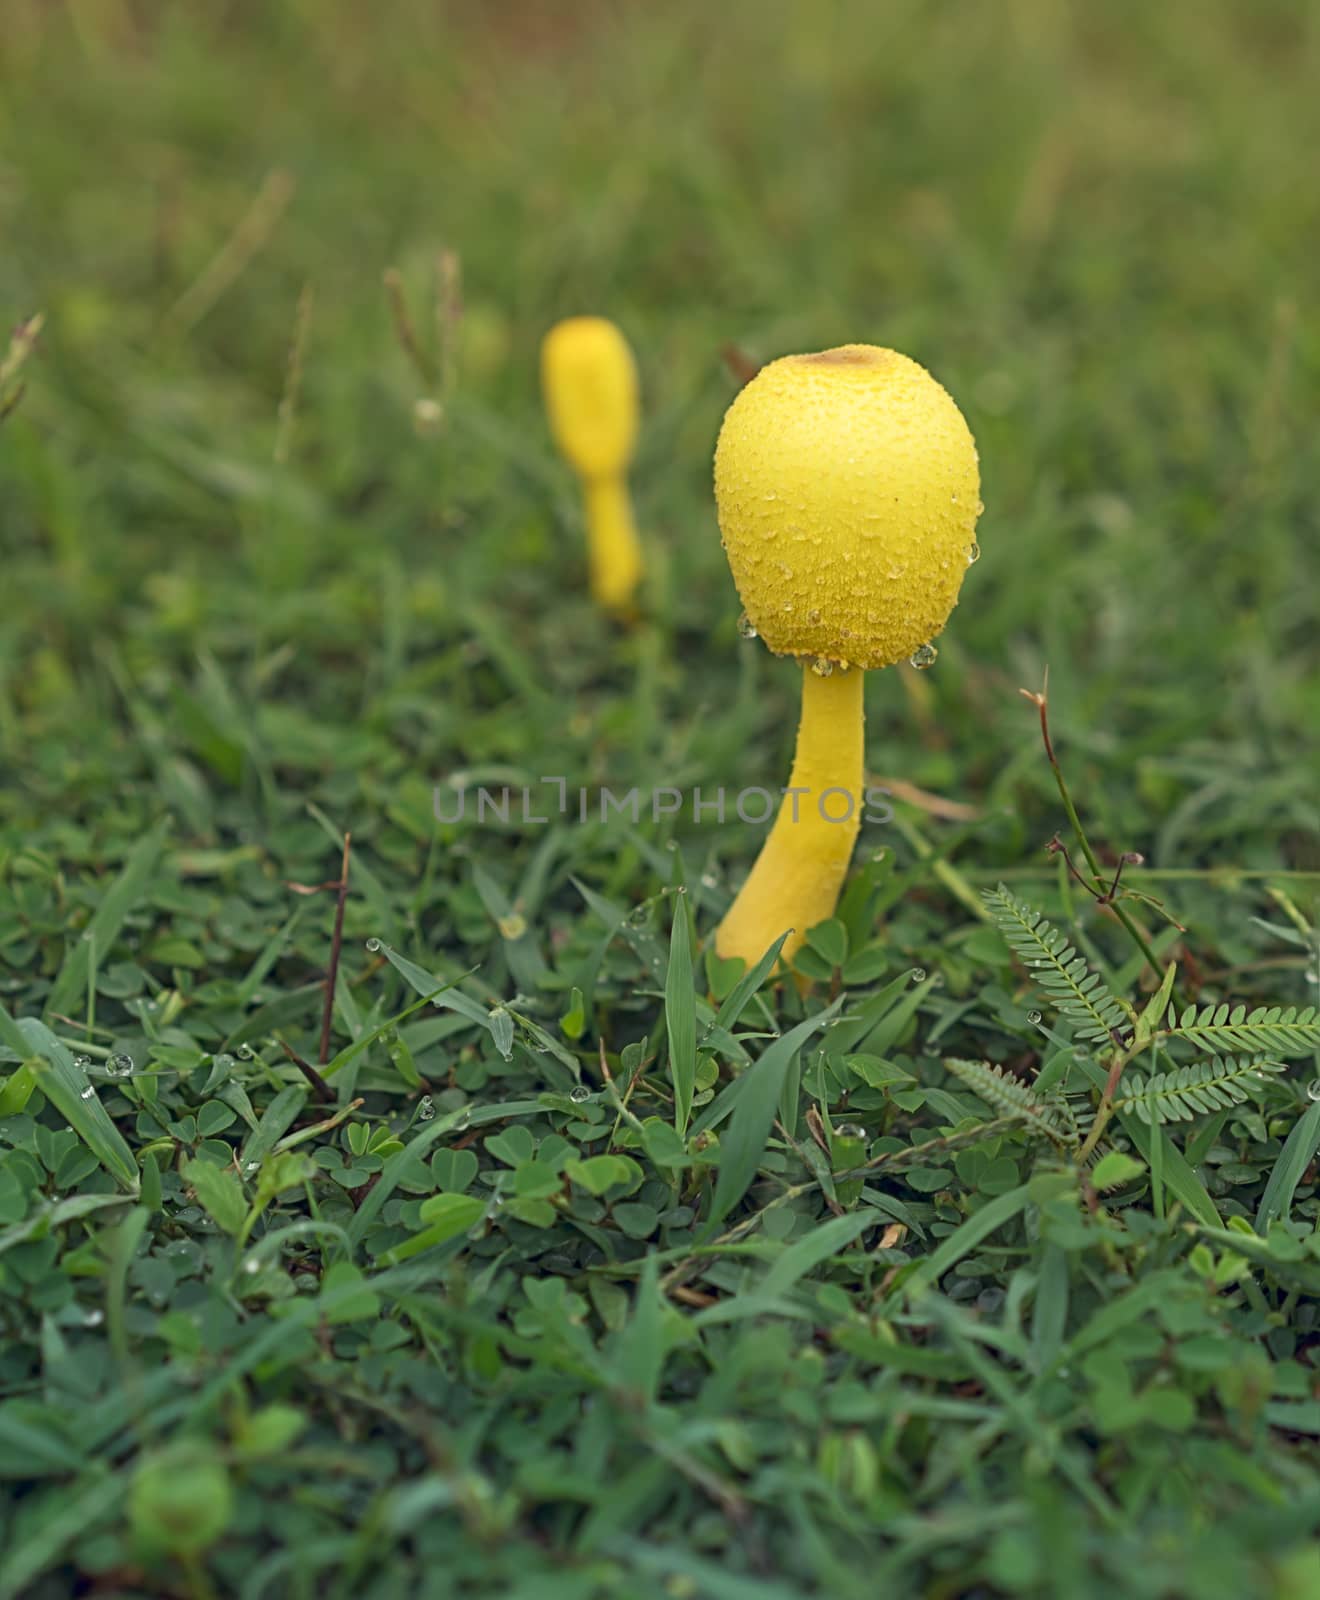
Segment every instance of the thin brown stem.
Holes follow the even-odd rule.
[[[340,876],[337,886],[336,908],[329,965],[326,978],[318,1061],[323,1066],[329,1061],[334,1001],[342,948],[342,936],[345,907],[349,884],[349,870],[351,847],[351,833],[345,832]]]
[[[276,1035],[276,1041],[287,1057],[306,1077],[316,1098],[323,1102],[331,1102],[334,1098],[334,1092],[326,1081],[314,1067],[295,1052],[282,1037]]]
[[[1082,824],[1051,738],[1048,715],[1048,673],[1047,669],[1041,691],[1019,690],[1022,696],[1036,705],[1039,715],[1043,744],[1062,801],[1076,838],[1096,883],[1096,898],[1104,900],[1104,876],[1097,856]],[[1121,903],[1109,902],[1117,918],[1141,951],[1156,979],[1162,979],[1163,973],[1159,961],[1145,932]]]

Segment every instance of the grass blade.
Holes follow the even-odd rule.
[[[914,1298],[925,1291],[959,1261],[969,1254],[985,1239],[1019,1214],[1028,1203],[1029,1185],[1023,1185],[993,1199],[967,1219],[905,1278],[896,1287],[894,1293]]]
[[[45,1064],[38,1076],[38,1088],[103,1166],[124,1188],[135,1193],[139,1185],[139,1171],[133,1153],[99,1100],[95,1090],[64,1044],[41,1022],[27,1018],[15,1026],[25,1045],[23,1056],[40,1056]]]
[[[788,936],[787,931],[775,941],[753,968],[745,972],[725,999],[712,1026],[717,1029],[732,1030],[749,1001],[769,975],[778,960],[782,946]]]
[[[689,925],[686,900],[679,894],[675,899],[668,967],[665,989],[665,1012],[669,1042],[670,1070],[675,1102],[675,1127],[680,1136],[685,1136],[691,1113],[696,1071],[696,1021]]]
[[[835,1006],[797,1025],[774,1044],[725,1092],[733,1103],[729,1129],[722,1139],[715,1192],[706,1228],[707,1237],[741,1199],[755,1178],[779,1106],[781,1091],[788,1069],[805,1041],[832,1016]],[[729,1093],[737,1089],[736,1099]]]
[[[758,1297],[775,1298],[783,1295],[803,1276],[854,1241],[867,1228],[877,1226],[877,1218],[868,1210],[831,1218],[788,1246],[778,1257],[769,1272],[756,1290]]]
[[[152,878],[165,840],[168,824],[163,821],[146,834],[131,851],[119,875],[102,897],[95,913],[83,934],[68,951],[48,997],[45,1014],[48,1018],[58,1014],[68,1015],[86,989],[93,949],[105,960],[125,920],[135,909]]]
[[[1211,1226],[1223,1227],[1223,1221],[1213,1200],[1182,1152],[1160,1126],[1147,1124],[1133,1111],[1116,1109],[1116,1119],[1148,1165],[1159,1165],[1164,1185],[1192,1215]],[[1105,1088],[1106,1072],[1093,1059],[1080,1059],[1078,1065],[1100,1091]],[[1155,1149],[1157,1141],[1161,1147],[1157,1155]]]
[[[459,979],[439,979],[383,942],[379,950],[415,991],[436,1006],[453,1011],[491,1032],[500,1054],[507,1059],[509,1053],[498,1036],[489,1011],[479,1002],[453,986]]]
[[[1304,1174],[1320,1147],[1320,1102],[1311,1104],[1293,1127],[1271,1172],[1262,1195],[1255,1220],[1255,1231],[1263,1234],[1275,1218],[1288,1219],[1294,1194]]]

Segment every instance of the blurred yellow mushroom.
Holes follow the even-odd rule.
[[[637,368],[631,349],[619,328],[602,317],[574,317],[557,323],[544,338],[541,354],[542,387],[550,428],[558,449],[581,478],[585,504],[591,593],[598,604],[615,615],[630,615],[644,565],[626,478],[636,442],[639,410]]]
[[[802,710],[790,785],[761,853],[716,934],[716,953],[752,964],[788,929],[783,955],[791,958],[810,927],[833,915],[859,829],[863,805],[863,672],[905,660],[928,666],[968,568],[979,553],[974,532],[980,510],[978,457],[968,426],[951,397],[921,365],[890,349],[854,344],[819,353],[784,357],[762,368],[735,399],[724,420],[715,457],[715,492],[722,539],[745,613],[740,632],[759,635],[773,653],[796,656],[804,667]]]

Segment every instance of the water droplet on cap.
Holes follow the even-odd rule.
[[[836,664],[832,661],[822,657],[814,658],[811,664],[811,672],[818,677],[825,678],[833,675]]]
[[[975,564],[980,558],[981,553],[979,543],[974,541],[968,550],[967,559],[968,566]]]
[[[917,670],[925,670],[934,664],[938,656],[938,649],[932,644],[928,642],[919,646],[910,658],[910,665]]]
[[[744,639],[754,639],[758,637],[758,630],[745,611],[738,616],[736,627],[739,636]]]

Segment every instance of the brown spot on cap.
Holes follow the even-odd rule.
[[[798,355],[790,358],[794,362],[806,365],[837,366],[867,366],[874,367],[887,365],[892,358],[893,352],[868,346],[853,344],[815,353]]]

